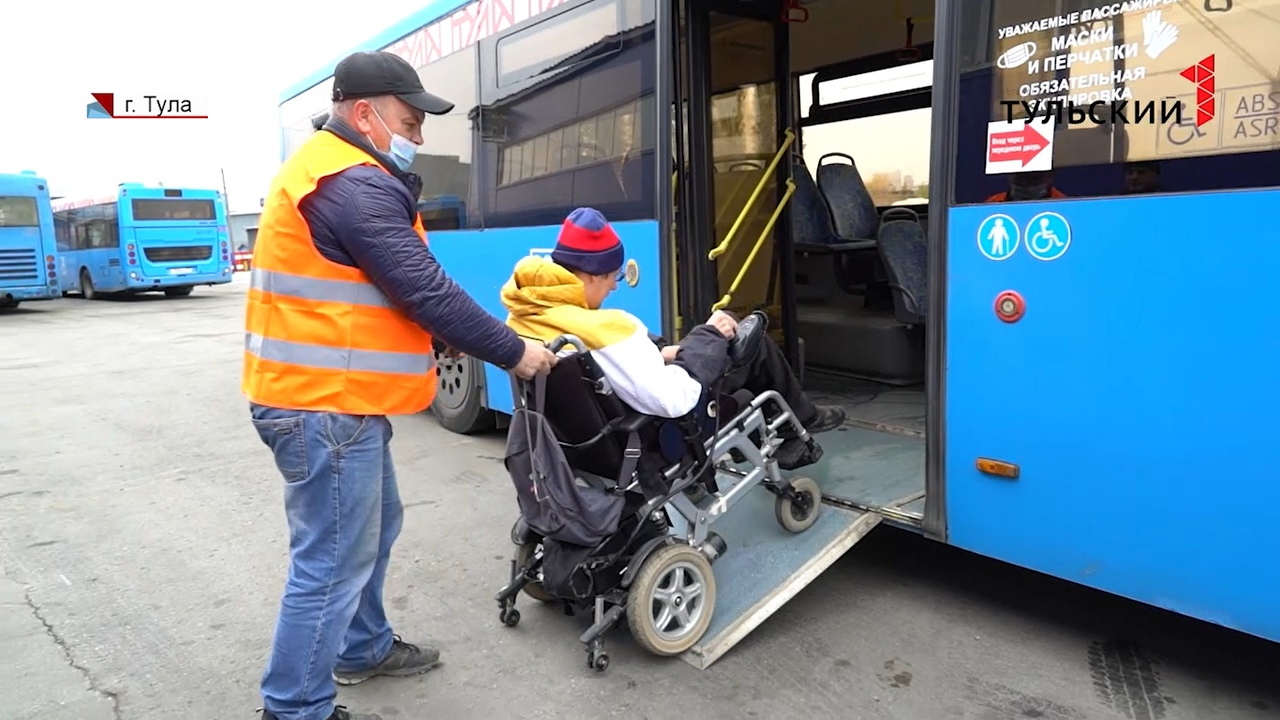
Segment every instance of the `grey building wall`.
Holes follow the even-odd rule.
[[[242,245],[251,250],[256,239],[256,230],[260,216],[259,213],[239,213],[228,216],[228,231],[233,249],[239,249]]]

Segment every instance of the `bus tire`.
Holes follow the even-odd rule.
[[[468,356],[455,359],[449,358],[437,350],[435,354],[438,370],[438,383],[436,395],[430,410],[441,426],[455,433],[464,435],[490,429],[496,425],[496,419],[493,412],[484,406],[484,363],[478,359]]]
[[[93,284],[89,271],[85,268],[81,268],[79,276],[81,293],[83,299],[90,300],[94,300],[100,298]]]
[[[191,295],[194,288],[192,287],[177,287],[173,288],[166,288],[163,292],[168,297],[183,297]]]

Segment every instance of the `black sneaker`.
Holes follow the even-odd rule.
[[[806,430],[811,433],[821,433],[836,429],[845,423],[847,415],[845,410],[842,406],[834,405],[818,405],[816,411],[815,417],[805,424]]]
[[[385,659],[378,665],[370,669],[358,671],[334,671],[333,676],[336,683],[345,686],[354,685],[377,676],[406,677],[422,674],[440,665],[440,654],[437,649],[429,647],[420,647],[402,641],[397,634],[394,639],[392,648]]]
[[[824,452],[820,445],[811,441],[807,443],[797,438],[791,438],[784,441],[777,449],[774,454],[780,468],[789,471],[817,463],[822,457]]]
[[[338,705],[326,720],[383,720],[381,716],[377,714],[354,714],[347,711],[345,707]],[[274,714],[267,710],[262,709],[262,720],[279,720]]]

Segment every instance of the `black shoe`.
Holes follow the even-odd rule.
[[[333,676],[336,683],[344,686],[354,685],[377,676],[408,677],[424,673],[439,665],[440,652],[436,649],[429,647],[420,647],[402,641],[399,636],[394,636],[392,648],[384,660],[375,667],[359,671],[334,671]]]
[[[797,438],[791,438],[784,441],[775,451],[774,456],[781,469],[790,471],[816,463],[822,458],[824,451],[819,444],[811,440],[807,443]]]
[[[377,714],[354,714],[347,711],[345,706],[335,706],[334,710],[326,720],[382,720],[381,716]],[[268,710],[262,709],[262,720],[279,720],[276,716]]]
[[[814,416],[809,422],[804,424],[808,432],[813,433],[829,432],[843,425],[847,416],[845,409],[841,406],[835,405],[818,405]]]

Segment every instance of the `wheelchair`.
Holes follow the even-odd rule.
[[[784,478],[773,455],[781,433],[787,428],[813,451],[818,446],[775,390],[754,396],[744,390],[729,397],[709,390],[696,410],[677,420],[637,414],[618,399],[589,352],[577,338],[565,334],[548,346],[562,358],[545,378],[544,407],[533,407],[529,385],[513,378],[517,411],[529,408],[542,415],[550,426],[579,492],[615,498],[616,518],[605,521],[602,541],[589,547],[532,528],[525,505],[510,534],[516,548],[510,563],[510,581],[497,595],[500,622],[511,628],[521,621],[515,598],[522,592],[534,601],[561,605],[566,615],[593,612],[593,623],[579,638],[587,650],[587,667],[603,673],[609,666],[603,636],[624,619],[637,644],[659,656],[676,656],[695,646],[709,627],[715,609],[716,585],[711,565],[728,550],[726,542],[710,528],[758,484],[775,495],[775,517],[781,528],[800,534],[818,521],[822,491],[811,478]],[[767,317],[757,311],[743,320],[730,347],[730,368],[754,355],[767,324]],[[723,489],[717,481],[717,471],[736,480]],[[527,482],[507,462],[514,483]],[[562,354],[569,345],[577,351]]]

